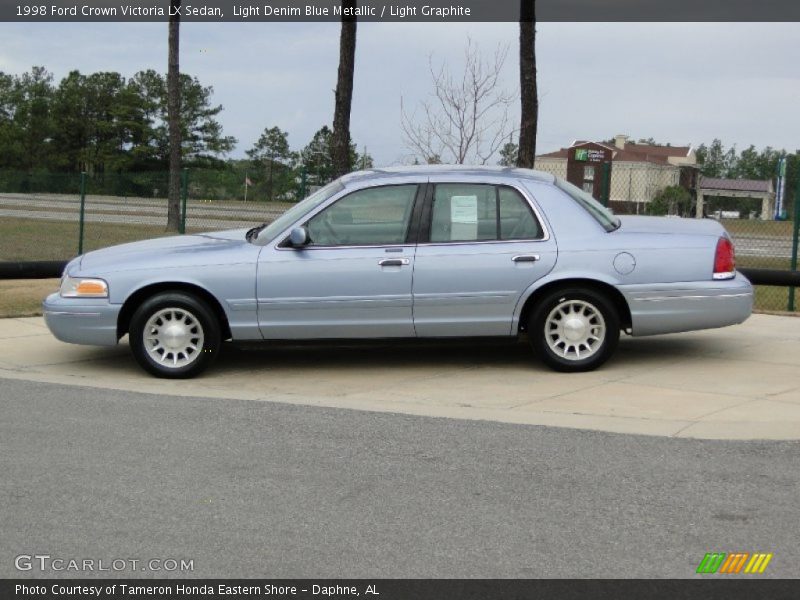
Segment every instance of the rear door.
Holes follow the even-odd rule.
[[[420,239],[415,258],[413,289],[415,330],[418,337],[479,336],[511,336],[514,309],[525,290],[554,267],[557,256],[556,245],[527,192],[500,179],[489,183],[469,181],[436,180],[432,178],[426,195],[421,226]]]

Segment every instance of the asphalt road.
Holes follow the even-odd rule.
[[[208,203],[193,200],[188,203],[187,227],[210,229],[230,229],[247,227],[277,218],[292,204],[286,203],[263,203],[259,202],[241,203]],[[135,224],[140,225],[163,225],[166,217],[166,199],[130,198],[99,196],[88,196],[86,202],[85,221],[92,223]],[[80,201],[79,196],[55,195],[43,195],[33,199],[28,194],[0,194],[0,217],[66,221],[79,221]]]
[[[292,206],[295,202],[281,201],[270,202],[256,201],[244,202],[237,200],[209,201],[189,199],[188,206],[192,212],[197,212],[205,216],[217,214],[227,218],[232,211],[237,215],[251,215],[255,218],[267,212],[279,215]],[[0,193],[0,206],[15,210],[50,209],[62,211],[76,215],[80,207],[80,199],[79,195],[37,194],[14,194]],[[117,213],[143,213],[154,212],[159,215],[166,211],[167,198],[153,198],[87,195],[85,205],[87,209]]]
[[[21,553],[67,559],[182,559],[194,561],[194,577],[691,577],[706,551],[775,553],[764,576],[800,576],[800,442],[719,442],[632,436],[541,427],[408,416],[246,401],[180,398],[7,380],[0,380],[0,577],[60,575],[51,571],[16,572],[13,559]],[[123,572],[119,576],[164,576],[170,573]]]

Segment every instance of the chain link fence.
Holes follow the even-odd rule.
[[[0,261],[62,260],[96,249],[116,244],[176,234],[167,230],[168,204],[168,172],[160,172],[92,175],[0,172]],[[255,193],[246,202],[243,193],[244,182],[233,183],[232,174],[216,172],[185,171],[182,178],[179,230],[187,233],[249,227],[272,220],[292,205],[293,201],[268,202]]]
[[[737,268],[788,270],[797,270],[797,261],[792,262],[792,246],[797,247],[797,237],[792,235],[793,221],[767,221],[732,219],[719,219],[731,236],[736,249],[736,258]],[[800,311],[800,289],[774,286],[755,286],[756,295],[755,304],[760,311]]]
[[[63,260],[84,252],[115,244],[175,234],[167,229],[167,208],[168,172],[109,174],[68,174],[0,172],[0,261]],[[250,227],[275,218],[296,202],[300,187],[283,186],[290,191],[273,194],[273,188],[260,185],[246,186],[247,176],[234,171],[194,169],[183,173],[180,212],[180,230],[187,233]],[[793,219],[797,212],[794,190],[788,190],[786,220],[774,220],[774,196],[747,197],[747,192],[704,197],[702,216],[719,220],[731,235],[736,245],[737,265],[741,268],[796,270],[797,228]],[[584,172],[584,181],[572,181],[619,214],[659,215],[692,218],[697,216],[697,192],[682,177],[680,170],[620,168],[615,165],[613,169],[600,167]],[[756,307],[761,310],[779,311],[796,310],[800,305],[800,290],[782,287],[756,286]]]

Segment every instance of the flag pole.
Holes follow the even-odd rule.
[[[248,178],[247,171],[245,172],[245,176],[244,189],[245,187],[244,194],[244,201],[246,204],[247,200],[248,184]]]

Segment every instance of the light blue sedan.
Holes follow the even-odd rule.
[[[715,221],[614,215],[583,191],[549,174],[519,169],[413,167],[355,172],[329,184],[272,222],[250,229],[181,236],[125,244],[88,253],[67,264],[59,291],[44,301],[45,321],[58,340],[80,344],[115,345],[126,333],[135,358],[144,369],[159,377],[191,377],[210,366],[224,341],[417,338],[515,338],[524,332],[541,360],[558,371],[586,371],[602,365],[615,351],[621,331],[638,336],[720,327],[743,322],[752,312],[753,291],[750,282],[735,270],[734,248],[724,228]]]

